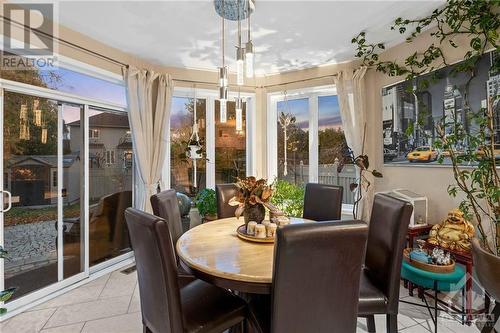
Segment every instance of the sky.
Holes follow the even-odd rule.
[[[318,100],[319,115],[318,125],[320,130],[327,128],[339,128],[342,126],[338,102],[338,97],[334,94],[329,96],[320,96]],[[309,124],[309,105],[307,97],[302,99],[290,99],[287,104],[283,101],[278,103],[278,112],[292,113],[296,118],[296,123],[298,127],[304,130],[308,130]]]
[[[62,68],[58,68],[57,73],[62,81],[58,82],[51,82],[45,72],[41,71],[42,76],[50,88],[65,92],[118,104],[126,105],[125,87],[103,80]],[[329,96],[321,96],[318,98],[319,116],[319,129],[330,128],[339,128],[342,126],[338,103],[338,99],[336,95]],[[284,102],[278,102],[278,111],[290,112],[296,116],[296,123],[302,130],[308,130],[309,124],[309,113],[308,98],[301,99],[290,99],[287,104]],[[174,97],[172,100],[172,107],[171,111],[173,126],[177,122],[178,118],[185,115],[185,104],[188,98],[182,98]],[[68,123],[75,120],[69,114],[77,115],[73,112],[69,113],[65,120]]]

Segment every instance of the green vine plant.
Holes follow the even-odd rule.
[[[466,198],[460,202],[460,208],[475,224],[484,249],[500,257],[500,179],[498,174],[495,147],[495,106],[498,110],[499,96],[498,90],[489,101],[488,106],[473,110],[469,100],[470,86],[474,81],[480,59],[489,51],[500,52],[498,43],[500,24],[499,1],[448,0],[445,5],[436,9],[428,16],[418,19],[397,18],[390,29],[406,37],[406,42],[411,43],[424,32],[430,34],[431,40],[424,50],[412,53],[402,61],[382,60],[381,54],[386,48],[384,43],[368,43],[366,32],[361,32],[351,40],[356,46],[355,56],[361,60],[363,65],[392,77],[403,76],[408,83],[408,92],[413,93],[417,100],[420,92],[424,91],[439,79],[440,69],[449,66],[443,47],[451,47],[463,51],[463,61],[454,65],[449,75],[466,74],[467,78],[462,93],[465,108],[470,116],[470,121],[477,125],[479,131],[471,133],[465,129],[463,124],[456,119],[443,119],[436,124],[437,139],[434,143],[435,148],[448,153],[451,162],[455,183],[448,188],[449,195],[456,197],[460,191]],[[500,73],[500,56],[496,58],[489,71],[495,73]],[[457,38],[464,36],[468,39],[468,46],[459,48]],[[421,119],[416,119],[409,131],[413,132],[421,126]],[[467,146],[462,152],[457,149],[458,145]],[[474,167],[464,167],[464,163]],[[443,162],[442,155],[438,161]]]
[[[0,292],[0,302],[5,302],[9,300],[15,292],[16,288],[8,288],[8,289],[1,291]],[[8,253],[1,245],[0,248],[0,259],[7,260],[9,259],[8,254]],[[0,315],[2,315],[6,313],[8,309],[1,307],[0,308]]]

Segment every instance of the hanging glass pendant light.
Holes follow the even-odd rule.
[[[241,35],[241,25],[240,4],[240,0],[238,0],[238,44],[236,48],[236,56],[237,78],[237,85],[241,85],[240,86],[244,84],[244,49],[242,48]]]
[[[219,118],[221,123],[225,123],[227,120],[227,115],[226,108],[227,98],[228,90],[227,92],[228,82],[227,68],[225,65],[225,20],[223,16],[221,16],[222,20],[222,36],[221,40],[222,44],[221,46],[222,56],[222,67],[219,68],[219,88],[220,116]],[[222,0],[222,9],[224,12],[224,0]]]
[[[235,101],[236,107],[236,131],[239,132],[243,130],[242,111],[242,106],[243,102],[241,97],[240,96],[240,92],[238,92],[238,96]]]
[[[250,7],[250,0],[247,0],[247,19],[248,27],[247,25],[248,40],[245,46],[245,50],[246,70],[246,77],[249,78],[253,78],[254,74],[254,59],[253,44],[251,40],[250,18],[251,14]]]

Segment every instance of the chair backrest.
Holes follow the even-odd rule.
[[[174,244],[176,243],[178,239],[183,233],[181,216],[177,197],[175,189],[168,189],[170,190],[163,191],[150,197],[150,201],[153,209],[153,214],[167,221]]]
[[[228,184],[220,184],[216,185],[217,212],[218,217],[219,219],[226,218],[234,217],[237,206],[231,206],[228,204],[229,200],[235,196],[238,192],[238,187],[233,182]]]
[[[317,184],[313,183],[308,183],[305,190],[304,203],[303,218],[310,219],[316,221],[326,221],[341,220],[343,191],[343,187],[334,185]]]
[[[368,277],[375,286],[384,293],[388,300],[388,306],[389,312],[393,311],[397,311],[399,301],[400,279],[400,275],[403,252],[406,243],[406,239],[409,221],[413,210],[412,205],[405,201],[398,199],[386,194],[376,194],[374,199],[369,228],[364,268]]]
[[[301,332],[332,333],[339,332],[356,332],[359,283],[362,260],[364,254],[368,227],[363,221],[331,221],[325,222],[288,225],[278,230],[275,251],[273,279],[271,332],[276,333]]]
[[[177,267],[171,235],[166,221],[158,217],[133,208],[128,208],[125,213],[135,256],[138,278],[143,323],[153,332],[183,332],[183,321],[180,298],[180,293],[177,274]]]

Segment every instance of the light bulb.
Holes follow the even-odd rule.
[[[237,99],[236,97],[236,131],[241,131],[243,130],[242,117],[242,100],[239,96]]]
[[[220,99],[220,123],[226,123],[227,121],[227,100],[225,99]]]
[[[244,84],[244,61],[242,60],[237,60],[236,64],[237,68],[237,85],[241,85],[240,86]]]
[[[227,66],[223,66],[225,67],[219,67],[219,87],[227,87],[228,85],[228,79],[227,70]]]
[[[236,63],[237,73],[237,85],[241,85],[240,86],[244,84],[244,49],[240,47],[237,47],[237,59]]]
[[[251,41],[247,41],[245,48],[246,52],[245,56],[246,64],[246,77],[249,78],[253,78],[254,74],[254,60],[253,45]]]

